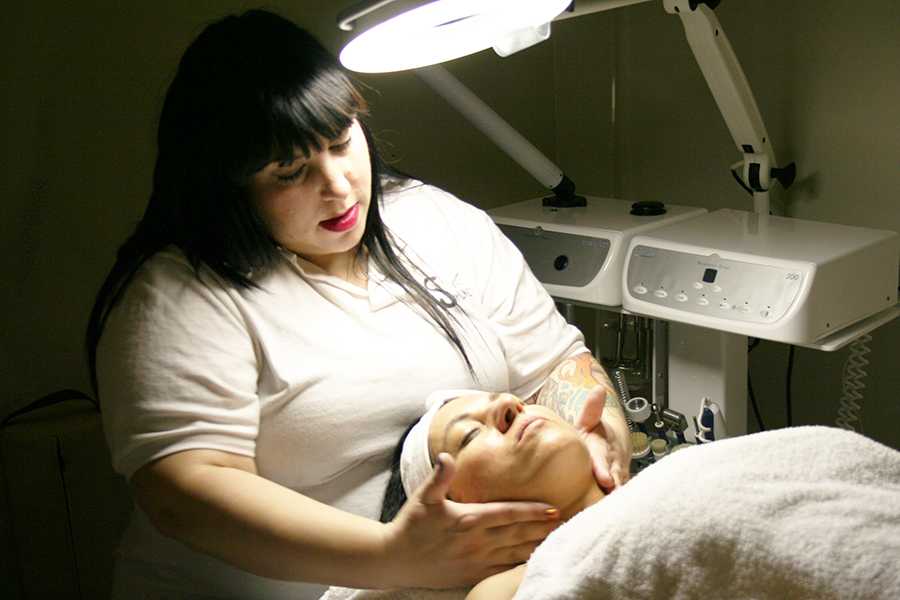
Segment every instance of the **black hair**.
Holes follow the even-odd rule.
[[[400,465],[403,445],[405,441],[412,429],[422,418],[419,418],[406,428],[393,452],[391,464],[391,470],[389,479],[386,487],[382,505],[381,513],[379,518],[380,522],[385,523],[392,521],[408,499],[403,486]]]
[[[334,140],[360,116],[367,114],[368,104],[338,62],[312,35],[288,20],[265,10],[252,10],[237,16],[228,16],[207,26],[185,51],[164,101],[158,125],[157,152],[151,195],[142,219],[117,252],[116,260],[99,291],[90,315],[85,341],[92,388],[97,395],[96,351],[108,316],[141,266],[156,253],[172,244],[183,252],[199,277],[204,266],[229,284],[240,289],[260,288],[252,276],[266,272],[283,257],[246,190],[252,176],[270,162],[292,159],[297,148],[305,153],[320,149],[320,140]],[[393,174],[398,182],[405,178],[384,166],[368,128],[361,122],[371,157],[372,179],[371,200],[360,247],[388,278],[399,284],[457,348],[474,378],[474,370],[453,324],[459,322],[455,312],[435,299],[409,271],[424,272],[406,257],[381,219],[382,178]]]

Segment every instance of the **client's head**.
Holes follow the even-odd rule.
[[[486,502],[502,500],[522,500],[546,502],[559,508],[566,519],[604,496],[594,480],[589,452],[577,430],[551,410],[541,406],[526,404],[510,393],[465,392],[446,401],[435,401],[423,418],[408,431],[395,453],[394,470],[385,498],[382,521],[392,519],[408,495],[428,479],[438,454],[445,453],[454,457],[456,470],[449,489],[449,498],[458,502]]]

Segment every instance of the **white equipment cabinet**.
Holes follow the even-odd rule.
[[[704,214],[706,209],[674,205],[665,205],[665,213],[656,215],[632,215],[632,202],[618,199],[587,197],[587,206],[561,209],[544,207],[541,198],[516,203],[490,210],[489,214],[502,230],[519,248],[533,272],[552,296],[565,300],[618,308],[622,303],[621,274],[630,242],[633,236]]]
[[[780,342],[816,347],[816,342],[852,324],[893,307],[897,300],[899,236],[893,232],[722,209],[632,238],[623,275],[623,308],[646,316]]]
[[[727,209],[721,209],[632,238],[623,271],[623,308],[630,312],[670,322],[668,407],[687,415],[696,415],[702,402],[709,401],[721,411],[728,437],[746,433],[747,336],[833,351],[897,316],[898,256],[900,252],[900,236],[895,232],[794,219]]]

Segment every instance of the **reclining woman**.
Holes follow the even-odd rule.
[[[577,428],[543,405],[526,404],[515,395],[470,391],[458,395],[450,393],[446,403],[440,391],[429,398],[430,409],[410,430],[399,447],[401,451],[389,484],[381,517],[384,522],[392,520],[409,495],[429,480],[434,467],[451,471],[446,477],[451,478],[447,497],[456,502],[490,502],[494,500],[525,500],[538,498],[560,509],[560,521],[565,521],[603,498],[604,494],[592,473],[591,457]],[[467,598],[512,598],[525,571],[523,564],[483,580],[471,590]]]
[[[410,428],[398,446],[381,516],[383,522],[391,522],[406,501],[422,485],[440,485],[432,476],[435,470],[445,471],[439,479],[449,479],[447,498],[460,503],[481,503],[496,500],[539,500],[559,508],[561,523],[604,498],[604,494],[592,472],[592,461],[580,431],[553,411],[541,405],[527,404],[513,394],[484,392],[471,390],[450,390],[433,393],[426,403],[429,407],[425,415]],[[512,598],[524,573],[525,563],[483,580],[468,593],[467,600],[482,598]]]
[[[797,427],[744,436],[683,450],[647,469],[608,496],[598,487],[582,431],[543,406],[527,404],[513,395],[451,389],[429,395],[427,412],[411,427],[398,445],[381,517],[387,523],[409,499],[413,504],[430,495],[442,495],[461,503],[518,500],[547,502],[560,508],[562,524],[534,553],[528,563],[484,579],[465,595],[466,600],[513,598],[692,598],[696,597],[761,598],[900,598],[900,577],[892,561],[900,554],[900,453],[855,433],[826,427]],[[429,594],[420,590],[411,595],[379,593],[371,598],[424,598]],[[603,410],[602,397],[592,409]]]

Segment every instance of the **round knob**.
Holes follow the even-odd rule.
[[[565,255],[559,255],[554,261],[554,268],[559,271],[566,269],[569,263],[569,258]]]
[[[667,211],[663,202],[656,201],[639,201],[632,204],[630,214],[640,216],[655,216],[665,214]]]
[[[630,398],[625,404],[625,412],[632,421],[636,423],[642,423],[650,417],[651,411],[650,403],[643,397],[637,397]]]

